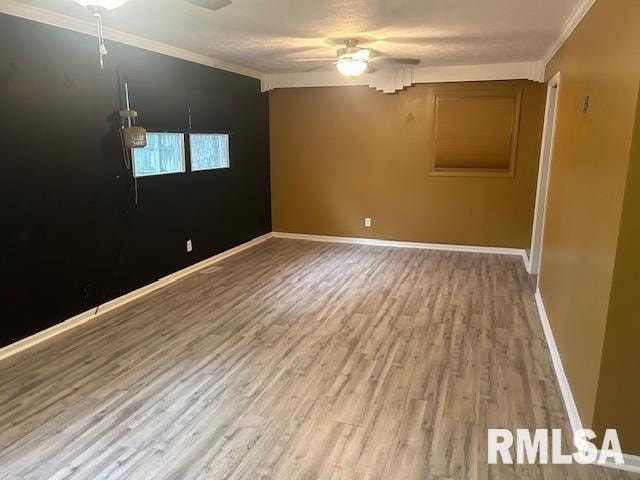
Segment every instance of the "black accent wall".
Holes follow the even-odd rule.
[[[0,193],[2,297],[0,347],[28,336],[185,267],[271,231],[269,173],[268,98],[261,93],[258,80],[108,41],[109,51],[103,71],[98,67],[96,38],[0,14]],[[231,169],[200,172],[141,178],[138,183],[139,205],[133,203],[133,184],[124,163],[114,111],[121,109],[120,79],[129,81],[132,108],[140,112],[139,124],[155,131],[189,131],[188,110],[190,105],[193,131],[230,131]],[[193,239],[194,252],[186,253],[186,239]]]

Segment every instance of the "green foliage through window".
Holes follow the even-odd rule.
[[[228,134],[190,134],[191,169],[194,171],[229,168],[229,138]]]

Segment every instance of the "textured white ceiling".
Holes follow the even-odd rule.
[[[423,66],[464,65],[540,60],[553,44],[579,0],[234,0],[230,6],[218,11],[212,11],[195,6],[184,0],[129,0],[125,5],[105,15],[104,26],[268,73],[299,72],[323,65],[331,67],[330,62],[309,61],[315,58],[334,57],[340,38],[351,37],[368,38],[367,46],[390,56],[421,58]],[[73,0],[19,0],[20,3],[91,21],[91,15]]]

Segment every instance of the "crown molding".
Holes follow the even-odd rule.
[[[265,92],[278,88],[366,85],[384,93],[393,93],[418,83],[526,79],[540,82],[544,82],[544,71],[547,64],[558,51],[595,2],[597,0],[581,0],[565,23],[559,38],[541,61],[473,65],[384,69],[354,78],[347,78],[335,71],[323,72],[289,73],[268,74],[246,67],[110,28],[104,28],[105,38],[120,43],[257,79],[261,80],[261,90]],[[14,0],[0,0],[0,13],[6,14],[93,36],[95,36],[95,25],[91,22],[20,3]]]
[[[166,44],[120,31],[115,29],[104,27],[104,37],[112,41],[136,47],[177,58],[261,80],[264,73],[249,68],[179,48]],[[73,31],[94,36],[96,27],[94,23],[35,7],[19,3],[13,0],[0,0],[0,13],[6,14]]]
[[[280,88],[318,87],[337,86],[368,86],[384,93],[394,93],[414,84],[427,83],[498,80],[526,79],[544,83],[544,66],[540,61],[530,62],[457,66],[428,67],[385,69],[353,78],[341,76],[337,71],[325,72],[289,73],[265,75],[262,82],[262,92]]]
[[[596,0],[580,0],[574,9],[572,13],[565,23],[562,29],[559,37],[543,58],[542,63],[546,66],[556,54],[562,46],[592,7],[595,4]]]

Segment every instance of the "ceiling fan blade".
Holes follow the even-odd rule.
[[[335,70],[335,65],[331,64],[324,64],[322,65],[316,66],[308,69],[302,70],[303,73],[314,72],[322,72],[331,71]]]
[[[308,58],[292,59],[293,61],[298,62],[332,62],[336,60],[336,57],[320,57],[316,58]]]
[[[417,65],[421,62],[420,59],[412,58],[407,58],[385,57],[373,57],[370,61],[376,64],[382,64],[405,65]]]
[[[212,10],[219,10],[231,4],[233,0],[187,0],[188,2],[198,6]]]

